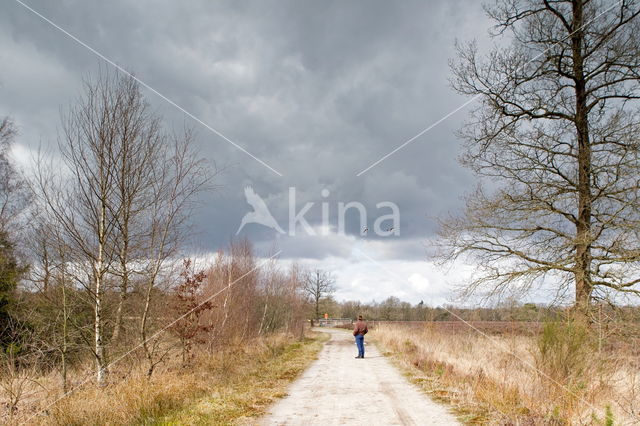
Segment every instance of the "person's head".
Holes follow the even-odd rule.
[[[359,321],[362,321],[363,320],[363,316],[361,315],[359,315],[358,318]]]

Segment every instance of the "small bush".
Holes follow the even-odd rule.
[[[580,384],[589,370],[594,364],[594,354],[596,347],[595,339],[591,335],[589,329],[584,325],[578,322],[571,321],[569,322],[552,322],[545,324],[537,343],[539,351],[538,368],[548,377],[564,385],[580,386]]]

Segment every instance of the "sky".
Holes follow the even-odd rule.
[[[454,300],[456,287],[473,272],[469,266],[438,267],[426,257],[437,228],[436,217],[460,211],[464,194],[474,187],[474,177],[457,162],[463,146],[457,134],[469,111],[461,106],[469,99],[456,94],[449,84],[449,61],[455,57],[455,40],[477,40],[481,47],[491,42],[487,33],[491,25],[479,1],[283,1],[81,1],[5,0],[0,8],[0,116],[12,116],[19,130],[14,149],[15,160],[27,168],[36,150],[56,146],[62,113],[81,96],[83,78],[112,66],[105,59],[134,74],[144,85],[144,95],[168,129],[194,128],[199,153],[222,171],[216,177],[217,190],[201,195],[201,205],[194,217],[193,250],[214,252],[235,237],[244,215],[252,211],[244,190],[248,186],[261,198],[284,233],[257,223],[247,223],[238,235],[251,239],[261,257],[277,252],[284,262],[329,270],[336,276],[337,300],[380,301],[392,295],[411,303],[445,304]],[[390,235],[376,235],[375,220],[392,212],[378,203],[392,203],[398,208],[399,221],[393,226],[390,219],[378,225]],[[353,208],[340,221],[339,204],[360,203],[367,216],[363,224]],[[289,220],[312,202],[304,216],[313,232]],[[392,154],[384,157],[425,130],[429,129]]]

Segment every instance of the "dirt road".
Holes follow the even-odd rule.
[[[347,332],[339,330],[322,330],[331,333],[331,338],[319,354],[319,358],[288,390],[288,396],[277,403],[269,410],[270,414],[261,420],[263,425],[444,425],[459,424],[455,417],[444,407],[432,401],[406,380],[372,344],[366,346],[365,359],[354,359],[357,352],[353,337]]]

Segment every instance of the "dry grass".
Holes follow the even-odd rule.
[[[163,418],[159,424],[243,424],[264,413],[266,408],[279,398],[286,396],[286,389],[289,383],[299,376],[313,360],[317,359],[318,353],[329,336],[324,333],[317,333],[313,340],[309,339],[284,346],[272,347],[265,363],[260,361],[252,368],[237,364],[233,359],[228,359],[229,365],[225,366],[225,371],[233,370],[233,375],[220,372],[224,379],[224,386],[217,386],[195,404],[190,405]]]
[[[553,351],[540,343],[540,337],[517,335],[492,336],[491,340],[471,331],[466,333],[448,333],[431,328],[410,328],[397,325],[380,327],[372,333],[374,339],[386,355],[391,355],[412,380],[435,398],[452,404],[464,422],[471,424],[626,424],[637,424],[640,420],[640,367],[632,352],[598,352],[585,343],[583,353],[568,344],[555,345]],[[573,337],[576,343],[580,337]]]
[[[47,409],[45,413],[28,422],[34,424],[65,425],[184,424],[232,424],[261,414],[276,399],[285,395],[286,386],[303,371],[312,360],[316,358],[326,334],[314,334],[301,341],[281,335],[253,340],[244,344],[231,345],[226,350],[213,353],[198,351],[191,366],[185,368],[180,365],[178,356],[171,360],[149,380],[145,377],[143,366],[128,366],[129,376],[118,381],[116,370],[112,371],[112,383],[101,388],[89,384]],[[36,400],[24,407],[15,419],[16,424],[23,422],[40,407],[50,404],[59,394],[51,391],[44,400]],[[39,383],[49,383],[53,378],[40,378]]]

